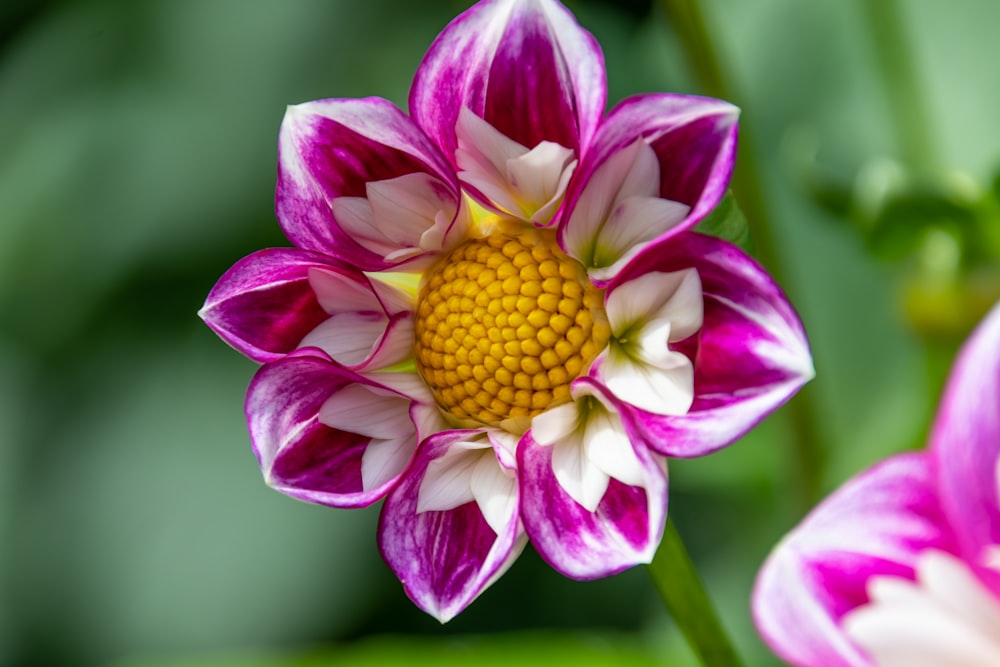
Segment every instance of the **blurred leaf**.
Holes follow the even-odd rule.
[[[24,451],[49,449],[45,467],[36,469],[13,502],[21,510],[5,548],[15,573],[10,598],[20,622],[40,635],[38,664],[93,664],[108,657],[140,651],[214,650],[253,643],[285,643],[347,630],[378,603],[384,571],[374,540],[375,510],[342,511],[296,502],[266,487],[252,454],[240,405],[252,364],[230,351],[191,316],[192,335],[178,336],[169,344],[119,341],[90,353],[92,358],[76,368],[62,368],[58,381],[73,398],[64,406],[57,389],[44,385],[39,389],[60,416],[51,430],[31,434]]]
[[[664,655],[653,656],[638,637],[527,632],[484,636],[466,636],[443,639],[425,639],[396,636],[375,636],[354,644],[305,654],[262,654],[224,655],[178,658],[135,658],[116,662],[113,667],[328,667],[381,667],[387,665],[406,665],[410,667],[467,667],[472,664],[478,667],[553,667],[560,666],[585,667],[618,664],[632,667],[659,666],[664,664]],[[671,659],[669,664],[678,667],[688,663]]]
[[[804,193],[808,199],[838,219],[847,220],[852,206],[853,190],[850,179],[844,172],[840,172],[820,161],[821,138],[817,128],[803,124],[799,124],[785,132],[781,145],[781,156],[785,169]]]
[[[722,201],[696,226],[695,231],[714,236],[730,242],[749,252],[751,251],[752,245],[747,221],[731,192],[727,192]]]
[[[867,240],[872,250],[878,257],[897,260],[912,254],[922,242],[926,232],[937,230],[949,234],[956,239],[962,252],[977,250],[976,235],[976,213],[969,203],[959,200],[949,193],[929,188],[913,188],[890,195],[883,203],[882,208],[872,222]]]

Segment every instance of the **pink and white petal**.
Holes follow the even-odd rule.
[[[687,217],[690,210],[688,205],[659,197],[660,187],[658,157],[644,139],[638,138],[610,155],[586,180],[582,192],[574,196],[571,214],[559,230],[560,243],[568,253],[584,265],[595,284],[602,287],[653,240],[662,240]]]
[[[388,180],[418,172],[430,175],[450,191],[451,200],[457,206],[460,199],[459,186],[453,171],[435,145],[403,112],[386,100],[368,98],[358,100],[340,99],[322,100],[289,107],[281,127],[278,152],[279,164],[276,197],[276,213],[284,232],[295,245],[341,257],[369,270],[381,270],[389,266],[381,253],[373,252],[351,237],[350,231],[356,231],[358,210],[354,207],[346,230],[339,225],[333,210],[334,201],[339,198],[366,197],[368,183]]]
[[[965,559],[982,566],[987,550],[1000,543],[1000,478],[1000,331],[1000,305],[994,307],[965,343],[951,371],[930,437],[930,444],[944,509],[956,531]],[[984,577],[994,592],[1000,597],[1000,574],[991,569],[980,570],[979,574]]]
[[[409,314],[401,313],[390,319],[381,314],[372,312],[356,313],[338,313],[326,320],[303,338],[299,347],[315,347],[321,349],[334,360],[355,370],[377,369],[391,366],[408,358],[412,354],[413,320]]]
[[[920,554],[915,563],[916,580],[887,576],[875,576],[868,580],[869,603],[852,610],[841,619],[845,634],[868,654],[876,665],[915,667],[981,667],[1000,664],[1000,599],[995,598],[961,559],[929,548]]]
[[[401,581],[408,596],[422,609],[442,622],[448,621],[467,606],[502,574],[516,560],[527,541],[518,517],[519,506],[516,483],[494,462],[498,478],[508,480],[506,487],[498,481],[494,490],[507,496],[503,506],[491,500],[487,501],[493,510],[500,509],[488,521],[475,498],[443,510],[418,509],[428,471],[433,463],[449,455],[451,448],[476,436],[474,431],[451,431],[432,436],[420,446],[408,474],[387,497],[380,516],[378,541],[383,557]],[[477,475],[487,475],[474,463],[467,471],[470,482]]]
[[[536,551],[556,570],[569,577],[582,580],[608,576],[638,564],[650,562],[662,536],[667,504],[667,480],[665,459],[647,450],[629,418],[619,412],[620,406],[588,377],[574,381],[574,395],[591,394],[604,406],[613,423],[607,428],[593,428],[592,437],[585,437],[579,458],[587,458],[586,467],[598,469],[607,480],[604,492],[594,511],[590,511],[570,494],[557,476],[555,456],[557,449],[564,441],[543,444],[537,440],[534,425],[518,445],[518,474],[522,503],[522,519]],[[580,415],[565,411],[556,415],[553,423],[543,423],[538,432],[546,439],[576,430],[568,423],[577,422]],[[618,436],[610,444],[613,451],[604,452],[594,451],[611,434]],[[632,450],[627,453],[617,446],[623,438]],[[535,424],[546,414],[535,417]]]
[[[401,290],[361,274],[345,274],[314,267],[308,270],[309,282],[320,304],[330,317],[306,335],[299,343],[299,347],[318,347],[328,354],[333,360],[357,370],[384,368],[405,360],[411,353],[413,326],[410,298]]]
[[[669,344],[690,337],[703,326],[703,292],[697,270],[686,269],[668,273],[652,271],[617,285],[606,297],[606,310],[612,333],[611,343],[593,364],[590,374],[599,378],[617,398],[630,405],[658,415],[683,415],[691,408],[694,395],[694,371],[691,360],[682,353],[671,349]]]
[[[441,180],[423,172],[414,172],[406,175],[380,181],[369,182],[366,186],[367,197],[337,197],[331,205],[335,219],[344,231],[366,249],[383,256],[386,262],[394,263],[425,254],[435,255],[464,236],[469,222],[466,207]]]
[[[380,297],[386,286],[380,285],[378,292],[366,275],[355,272],[349,273],[327,270],[322,267],[310,267],[309,272],[309,285],[313,290],[319,303],[328,314],[333,315],[341,313],[378,312],[386,310],[386,305]],[[394,306],[402,303],[403,296],[389,302]],[[386,314],[393,314],[405,308],[389,310]]]
[[[429,462],[425,471],[419,488],[416,509],[417,513],[450,510],[467,503],[475,501],[471,481],[476,467],[483,458],[483,454],[492,455],[492,447],[482,433],[477,431],[463,432],[463,439],[452,442],[445,453]]]
[[[580,27],[570,12],[555,0],[488,0],[478,3],[452,21],[435,40],[418,69],[410,92],[409,107],[415,120],[453,160],[458,144],[455,130],[462,107],[466,107],[510,139],[530,149],[547,140],[579,153],[588,145],[603,115],[606,101],[606,83],[603,56],[595,38]]]
[[[667,351],[667,357],[654,364],[634,358],[619,348],[615,347],[603,352],[594,363],[591,373],[600,379],[617,398],[628,405],[656,415],[683,415],[689,411],[694,395],[692,362],[683,353]]]
[[[605,307],[610,326],[616,340],[628,336],[628,342],[637,346],[636,352],[640,358],[652,361],[660,357],[666,347],[666,342],[677,342],[693,335],[702,328],[704,320],[704,308],[703,289],[698,272],[692,267],[672,272],[650,271],[616,283],[607,293]],[[658,336],[644,335],[647,328]]]
[[[808,342],[798,316],[779,287],[757,262],[727,241],[688,231],[635,260],[609,287],[609,293],[631,280],[654,271],[668,273],[694,268],[700,278],[704,300],[704,321],[697,334],[670,347],[687,355],[694,363],[694,400],[687,414],[679,416],[662,416],[640,410],[635,413],[652,448],[668,456],[689,457],[707,454],[733,442],[793,395],[814,374]]]
[[[334,276],[345,284],[363,284],[368,282],[362,274],[326,256],[308,251],[288,248],[276,248],[258,251],[240,260],[221,277],[209,294],[199,314],[209,327],[231,346],[255,361],[264,362],[276,360],[298,347],[303,338],[328,318],[323,297],[314,290],[311,276],[315,271]]]
[[[539,224],[547,224],[558,207],[576,165],[573,150],[545,141],[530,149],[506,137],[468,109],[462,108],[457,127],[458,146],[456,156],[460,180],[469,187],[468,191],[481,205],[496,212]]]
[[[516,471],[516,449],[520,437],[511,432],[502,429],[494,428],[487,431],[488,436],[498,460],[502,467],[510,471]]]
[[[777,545],[758,574],[752,598],[752,611],[758,632],[780,658],[797,667],[873,667],[872,663],[847,637],[840,621],[848,612],[868,602],[867,584],[873,576],[892,576],[913,579],[916,560],[929,548],[954,553],[954,539],[941,512],[927,456],[921,452],[895,456],[856,476],[820,504]]]
[[[311,348],[298,351],[262,367],[252,381],[247,394],[245,410],[254,450],[268,484],[280,492],[305,501],[338,507],[359,507],[368,505],[383,497],[403,473],[416,447],[417,438],[410,415],[411,400],[332,362],[324,355]],[[368,415],[365,419],[337,420],[337,412]]]
[[[616,150],[587,174],[587,178],[577,181],[573,202],[572,213],[559,230],[561,244],[568,254],[587,266],[591,265],[599,233],[619,201],[633,197],[651,197],[659,194],[659,168],[656,154],[642,138],[637,138],[631,143]]]
[[[613,278],[633,259],[654,241],[663,239],[687,217],[690,207],[685,204],[655,197],[632,197],[624,200],[616,206],[595,240],[593,259],[587,264],[589,277],[598,286],[604,286]]]
[[[664,232],[664,238],[693,227],[716,206],[726,192],[735,160],[738,108],[721,100],[678,94],[650,94],[628,98],[614,108],[602,124],[586,157],[578,167],[576,176],[566,198],[567,213],[570,217],[602,166],[641,137],[649,144],[657,158],[659,180],[656,192],[640,194],[652,195],[687,205],[691,209],[683,221]]]

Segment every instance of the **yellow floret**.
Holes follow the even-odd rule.
[[[425,276],[415,311],[415,357],[417,368],[441,408],[462,423],[470,422],[523,430],[532,417],[553,406],[570,400],[570,383],[583,372],[606,345],[611,333],[603,308],[603,294],[591,285],[582,266],[559,250],[552,232],[533,230],[520,235],[497,233],[483,238],[467,240],[441,259]]]

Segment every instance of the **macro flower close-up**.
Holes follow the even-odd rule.
[[[754,617],[762,637],[780,657],[796,667],[981,667],[1000,665],[1000,306],[995,306],[964,346],[953,367],[925,451],[896,455],[857,475],[824,501],[776,547],[759,574],[753,600]]]
[[[605,114],[607,93],[601,48],[565,8],[553,0],[484,0],[454,19],[429,47],[411,86],[408,114],[382,98],[319,100],[289,107],[280,129],[275,214],[292,247],[260,250],[237,262],[211,290],[200,316],[221,338],[261,366],[246,395],[246,415],[256,456],[269,486],[298,499],[335,507],[363,507],[384,499],[378,532],[380,551],[416,605],[444,622],[462,610],[509,567],[529,542],[545,561],[567,577],[593,580],[651,560],[663,533],[667,509],[667,458],[703,456],[732,443],[790,397],[813,373],[808,343],[798,317],[770,276],[736,245],[694,230],[726,194],[736,151],[738,110],[726,101],[664,92],[627,98]]]

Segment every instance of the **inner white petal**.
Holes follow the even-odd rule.
[[[441,250],[443,246],[426,247],[429,242],[437,240],[443,243],[447,229],[459,208],[458,203],[441,180],[424,172],[414,172],[398,177],[371,182],[366,185],[366,197],[338,197],[332,201],[331,208],[335,218],[343,230],[363,247],[392,261],[399,261],[422,251],[433,252]],[[444,230],[425,238],[426,231],[443,226]]]
[[[656,319],[666,319],[671,322],[669,343],[682,340],[697,332],[703,324],[703,292],[697,271],[693,268],[675,272],[650,272],[621,285],[609,293],[606,302],[606,312],[614,335],[620,337],[629,330]]]
[[[460,180],[480,191],[497,209],[519,218],[535,222],[548,222],[562,198],[572,172],[577,164],[572,150],[554,143],[545,141],[530,149],[507,137],[467,108],[462,108],[456,127],[457,143],[456,156]]]
[[[534,222],[545,222],[550,219],[557,204],[561,201],[570,177],[575,169],[576,162],[573,158],[573,151],[553,142],[544,141],[522,156],[507,161],[506,170],[507,181],[519,206],[521,215]]]
[[[505,472],[492,451],[480,453],[479,458],[473,469],[470,482],[471,491],[487,523],[496,534],[501,534],[509,523],[514,512],[517,499],[516,481],[513,475]]]
[[[549,409],[534,417],[531,424],[531,436],[539,444],[545,446],[552,445],[574,433],[578,427],[579,413],[576,402],[561,405]]]
[[[409,247],[417,246],[422,235],[429,228],[433,227],[439,213],[443,213],[449,220],[458,208],[439,180],[425,173],[415,172],[396,178],[368,183],[366,188],[373,215],[375,226],[383,236],[396,246]]]
[[[949,554],[930,549],[919,556],[916,567],[917,581],[894,577],[873,576],[868,585],[870,602],[851,611],[843,618],[843,627],[849,637],[871,655],[877,667],[936,667],[944,664],[950,667],[983,667],[1000,664],[1000,602],[978,579],[964,562]]]
[[[597,410],[588,421],[582,444],[586,455],[591,462],[609,476],[631,486],[643,486],[645,481],[644,470],[624,430],[620,416],[615,413]]]
[[[371,204],[365,197],[344,197],[335,198],[331,204],[332,213],[338,224],[348,235],[363,247],[379,255],[383,255],[395,249],[394,245],[375,224],[374,216]]]
[[[694,268],[677,272],[651,272],[623,284],[610,293],[606,301],[606,310],[612,330],[612,338],[609,348],[596,365],[606,386],[621,400],[652,413],[664,415],[683,415],[691,408],[694,396],[693,365],[687,356],[670,348],[669,343],[685,339],[699,330],[703,323],[703,295],[699,276]]]
[[[308,270],[308,278],[310,286],[316,295],[318,301],[323,310],[332,315],[337,313],[363,311],[382,311],[382,306],[372,291],[363,283],[335,272],[313,267]]]
[[[556,479],[569,496],[589,512],[596,510],[608,487],[610,477],[585,455],[582,438],[578,435],[573,435],[555,443],[552,452],[552,467]]]
[[[338,391],[325,401],[319,412],[319,421],[329,427],[375,439],[390,439],[414,435],[414,428],[409,415],[409,400],[386,391],[360,384],[352,384]]]
[[[655,365],[634,357],[623,351],[616,344],[609,350],[601,366],[601,376],[608,389],[621,400],[643,410],[662,415],[682,415],[687,413],[694,401],[693,366],[688,358],[681,353],[667,350],[662,365]]]
[[[593,241],[593,252],[588,265],[588,272],[594,279],[609,280],[617,274],[652,241],[682,221],[690,211],[690,207],[681,203],[660,198],[635,196],[619,201]]]
[[[354,313],[348,312],[334,315],[319,325],[303,338],[298,347],[318,347],[328,354],[334,360],[345,365],[354,366],[361,364],[367,359],[385,332],[388,320],[384,315],[373,313]]]
[[[659,193],[659,166],[654,150],[640,137],[612,155],[594,172],[580,196],[566,225],[565,238],[568,252],[586,266],[591,266],[594,255],[596,241],[600,236],[602,228],[619,202],[632,197],[656,197]]]
[[[371,441],[362,456],[361,474],[363,488],[367,490],[381,486],[404,471],[411,458],[415,447],[415,440],[412,434],[407,436],[381,440],[375,439]]]
[[[415,430],[409,415],[410,401],[384,390],[359,384],[348,386],[334,394],[324,402],[319,411],[319,422],[330,427],[368,437],[370,441],[362,455],[361,470],[363,488],[367,490],[380,486],[401,473],[408,463],[416,446]]]
[[[472,474],[480,458],[481,447],[489,447],[488,443],[454,443],[446,454],[430,462],[419,487],[416,512],[420,513],[427,511],[447,511],[474,500],[471,485]]]
[[[396,320],[385,327],[382,336],[375,341],[372,346],[372,352],[364,362],[363,370],[370,371],[383,369],[405,361],[412,355],[412,348],[414,336],[414,322],[412,317],[405,317]]]

